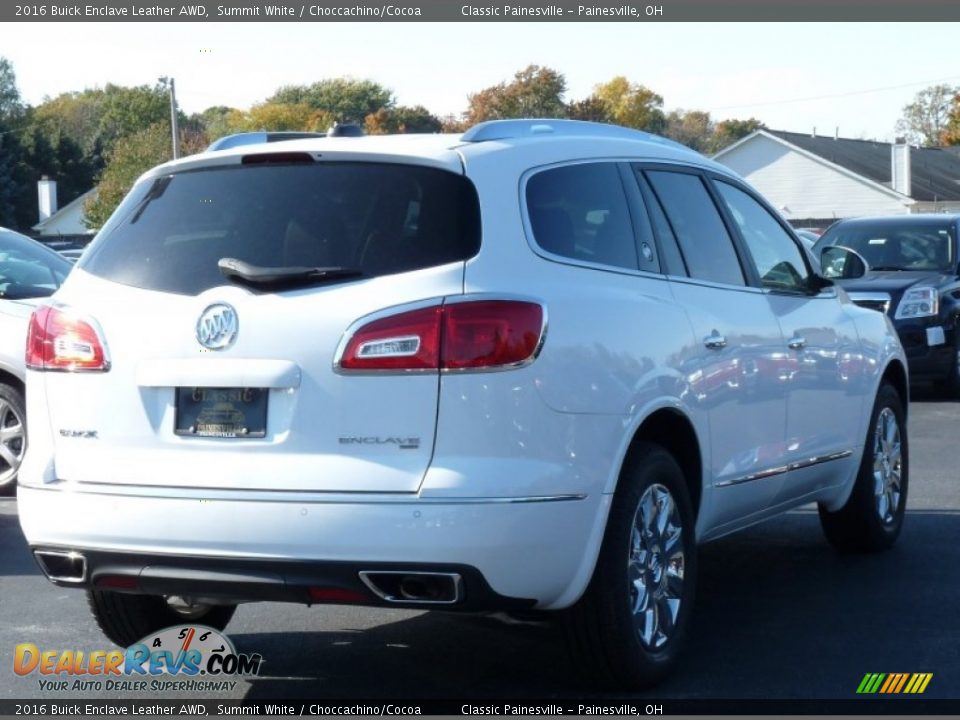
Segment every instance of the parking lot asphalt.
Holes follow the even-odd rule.
[[[960,699],[960,404],[918,395],[910,406],[911,480],[907,519],[898,545],[890,552],[867,556],[839,556],[824,541],[813,506],[702,547],[694,624],[681,668],[661,686],[638,697],[653,700],[691,698],[852,699],[865,672],[933,672],[925,699]],[[313,698],[539,697],[614,697],[595,693],[575,676],[559,630],[548,622],[521,622],[501,616],[474,616],[334,606],[307,607],[268,603],[241,606],[226,632],[240,651],[264,656],[262,675],[215,696],[222,699]],[[112,650],[89,615],[82,592],[52,586],[38,573],[17,523],[15,499],[0,499],[0,698],[60,698],[64,695],[39,690],[37,674],[19,678],[12,671],[15,644],[32,642],[42,649]],[[132,697],[131,692],[71,692],[69,697]],[[134,694],[138,698],[161,698],[148,692]]]

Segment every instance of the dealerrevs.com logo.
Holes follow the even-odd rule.
[[[78,650],[39,649],[35,643],[20,643],[14,649],[14,672],[20,676],[38,674],[39,689],[51,691],[104,690],[133,691],[202,691],[232,690],[238,681],[234,679],[259,675],[263,659],[260,654],[238,654],[229,638],[213,628],[200,625],[177,625],[147,636],[124,650],[109,650],[86,652]]]

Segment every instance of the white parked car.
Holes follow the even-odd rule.
[[[48,297],[60,286],[72,267],[68,261],[42,244],[14,231],[0,227],[0,496],[15,492],[18,472],[27,446],[24,395],[24,349],[28,322],[33,309],[41,299]]]
[[[853,305],[831,282],[816,275],[785,221],[728,169],[670,141],[622,128],[569,121],[519,121],[482,123],[462,135],[324,138],[236,147],[170,162],[144,175],[91,245],[64,286],[32,318],[27,351],[31,446],[20,475],[20,522],[39,564],[56,585],[85,588],[103,632],[122,646],[187,617],[222,629],[239,601],[268,600],[464,610],[562,610],[587,668],[633,688],[656,681],[674,664],[690,622],[698,545],[806,503],[817,502],[828,539],[842,549],[875,550],[891,546],[901,529],[907,492],[907,384],[905,356],[886,316]]]

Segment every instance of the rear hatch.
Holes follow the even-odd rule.
[[[46,383],[58,478],[77,482],[247,490],[361,492],[416,492],[431,457],[436,422],[439,380],[437,372],[371,375],[338,373],[333,364],[345,332],[361,318],[384,309],[462,293],[464,261],[480,249],[479,210],[475,190],[463,176],[443,169],[395,162],[335,162],[301,154],[272,153],[251,162],[161,174],[141,182],[118,209],[56,298],[100,330],[111,367],[105,372],[33,372],[30,380]]]

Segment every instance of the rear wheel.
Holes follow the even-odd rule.
[[[26,415],[23,394],[18,388],[5,384],[0,384],[0,495],[11,495],[15,493],[18,473],[27,446],[26,427]]]
[[[822,527],[829,542],[839,550],[869,552],[887,549],[893,545],[901,531],[906,505],[909,475],[908,466],[908,444],[904,408],[900,396],[892,386],[886,383],[881,386],[876,398],[866,439],[863,456],[855,484],[847,503],[834,513],[819,505],[819,513]]]
[[[609,517],[605,536],[592,581],[582,599],[566,613],[568,632],[575,658],[583,670],[601,683],[634,689],[644,688],[662,679],[677,662],[689,623],[696,579],[696,554],[693,512],[684,476],[674,457],[660,446],[646,444],[637,449],[623,474]]]
[[[182,598],[128,594],[90,589],[87,593],[90,609],[103,633],[112,641],[122,647],[127,647],[146,636],[166,627],[184,623],[198,623],[223,631],[236,610],[236,605],[209,605],[192,603]]]

